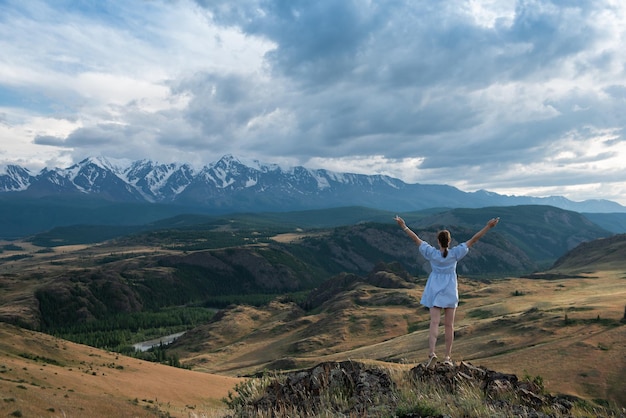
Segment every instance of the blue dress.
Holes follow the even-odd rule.
[[[448,255],[444,258],[440,249],[435,248],[423,240],[419,247],[419,251],[430,263],[432,270],[427,280],[421,300],[421,304],[429,308],[433,307],[448,308],[457,308],[459,300],[458,293],[456,268],[457,262],[465,256],[469,251],[467,244],[463,243],[453,247],[448,250]]]

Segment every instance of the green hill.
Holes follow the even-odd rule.
[[[561,257],[556,261],[550,270],[552,272],[583,272],[602,267],[603,270],[618,270],[623,268],[624,261],[626,257],[626,234],[620,234],[605,238],[582,243],[574,249]]]

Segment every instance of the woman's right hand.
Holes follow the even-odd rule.
[[[398,224],[400,227],[404,229],[406,226],[405,221],[400,217],[396,215],[394,219]]]
[[[498,223],[500,219],[499,217],[498,217],[490,219],[487,223],[487,227],[488,226],[491,228],[495,227]]]

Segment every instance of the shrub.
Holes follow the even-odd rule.
[[[490,317],[493,316],[493,312],[489,310],[481,309],[475,309],[473,310],[468,312],[468,317],[474,318],[485,319]]]

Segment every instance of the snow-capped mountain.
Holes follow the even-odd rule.
[[[29,187],[33,177],[29,170],[16,165],[9,165],[2,171],[0,171],[0,191],[21,191],[25,190]]]
[[[610,201],[602,200],[574,202],[561,197],[542,198],[505,196],[486,191],[468,193],[447,185],[408,184],[398,179],[380,175],[366,175],[309,169],[302,166],[283,168],[275,164],[266,164],[255,161],[245,163],[231,155],[226,155],[218,161],[197,169],[186,163],[159,164],[149,160],[125,161],[91,157],[67,168],[47,168],[35,175],[26,169],[12,164],[0,172],[0,195],[32,197],[57,196],[91,196],[114,202],[143,202],[175,204],[221,212],[234,211],[281,211],[324,208],[344,206],[364,206],[395,211],[405,211],[439,207],[468,208],[530,204],[550,205],[580,212],[626,212],[626,207]]]
[[[140,192],[144,199],[150,202],[167,202],[171,201],[191,183],[195,175],[193,168],[188,164],[180,164],[176,163],[168,164],[156,164],[148,160],[143,160],[134,162],[120,173],[120,177]]]

